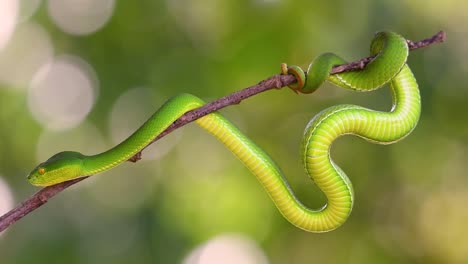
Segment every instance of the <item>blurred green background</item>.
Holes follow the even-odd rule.
[[[423,110],[419,125],[409,137],[397,144],[385,146],[371,144],[354,137],[344,137],[334,144],[332,156],[353,181],[356,196],[355,206],[349,220],[337,230],[322,234],[308,233],[292,226],[282,217],[254,177],[218,142],[193,125],[189,125],[164,138],[145,151],[143,160],[135,164],[125,164],[68,189],[0,235],[0,263],[300,263],[468,263],[468,199],[466,169],[468,129],[466,110],[468,103],[468,33],[465,16],[468,2],[460,0],[438,1],[414,1],[360,0],[351,1],[213,0],[120,1],[110,0],[1,0],[0,6],[0,212],[5,212],[38,190],[27,182],[25,177],[37,163],[62,150],[75,150],[89,154],[104,151],[129,135],[167,99],[179,93],[188,92],[210,101],[258,82],[279,72],[281,62],[306,66],[316,55],[331,50],[352,61],[366,56],[370,40],[376,31],[393,30],[412,40],[421,40],[443,30],[447,31],[448,42],[410,53],[409,63],[421,87]],[[317,208],[326,202],[325,198],[304,174],[299,157],[299,148],[303,129],[310,118],[323,109],[336,104],[351,103],[388,111],[392,102],[387,88],[371,93],[356,93],[326,85],[315,94],[298,96],[287,89],[263,93],[222,111],[273,157],[284,170],[293,189],[306,205]]]

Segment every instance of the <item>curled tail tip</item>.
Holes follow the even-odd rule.
[[[306,78],[304,70],[300,67],[295,65],[289,66],[285,63],[281,63],[281,74],[284,75],[291,75],[295,77],[296,81],[297,82],[288,85],[288,86],[291,90],[297,94],[300,92],[302,93],[303,91],[304,85],[305,87]]]

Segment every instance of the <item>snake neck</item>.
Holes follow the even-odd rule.
[[[147,145],[160,133],[164,131],[165,127],[156,127],[154,132],[158,134],[146,133],[140,133],[141,131],[145,131],[152,126],[151,122],[147,122],[128,138],[116,146],[106,151],[96,155],[89,156],[85,156],[83,160],[83,176],[88,176],[103,172],[112,168],[128,160],[140,151]]]
[[[85,156],[83,159],[83,176],[88,176],[108,170],[128,160],[143,149],[176,120],[188,111],[200,107],[204,102],[190,94],[181,94],[170,99],[160,108],[137,130],[130,136],[122,142],[113,148],[109,150],[99,154],[91,156]]]

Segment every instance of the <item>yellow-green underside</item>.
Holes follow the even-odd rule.
[[[353,191],[350,181],[338,166],[333,163],[329,156],[330,147],[333,141],[341,135],[350,134],[355,134],[375,143],[387,144],[399,140],[410,132],[418,121],[420,109],[419,104],[419,94],[416,82],[409,68],[405,66],[401,72],[394,78],[391,84],[395,104],[392,112],[379,112],[352,105],[343,105],[332,107],[323,111],[312,120],[306,129],[303,145],[303,158],[305,167],[311,178],[327,197],[328,203],[322,209],[314,210],[305,207],[301,202],[297,200],[287,183],[280,169],[268,155],[244,135],[232,124],[218,113],[208,115],[197,120],[196,123],[217,138],[240,159],[259,180],[285,218],[298,227],[308,231],[319,232],[325,232],[336,228],[345,222],[351,211],[353,203]]]

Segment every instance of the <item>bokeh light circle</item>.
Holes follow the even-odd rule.
[[[103,27],[112,15],[115,4],[115,0],[98,0],[100,1],[92,0],[48,0],[48,11],[51,18],[58,27],[65,32],[74,35],[85,35],[93,33]]]
[[[18,14],[19,4],[17,0],[2,0],[0,3],[0,51],[7,44],[10,38],[14,31],[17,22],[17,18]]]
[[[3,180],[2,176],[0,174],[0,216],[6,213],[12,209],[13,209],[14,205],[14,200],[13,195],[10,188],[7,183]],[[1,232],[0,235],[1,237]]]
[[[264,253],[253,240],[241,235],[233,234],[225,234],[216,237],[203,244],[195,249],[187,256],[183,262],[183,264],[215,264],[219,263],[230,264],[236,264],[240,263],[245,264],[268,264],[268,259]]]
[[[93,70],[87,63],[77,57],[67,56],[62,56],[42,66],[34,76],[29,90],[28,99],[29,108],[35,119],[44,126],[52,130],[62,130],[72,128],[76,126],[82,122],[90,111],[96,98],[97,80]]]
[[[30,82],[34,74],[38,71],[41,66],[50,61],[53,55],[53,46],[48,33],[43,27],[38,24],[28,22],[19,25],[9,42],[0,53],[0,82],[18,89],[26,89]],[[34,42],[34,46],[30,44]]]

